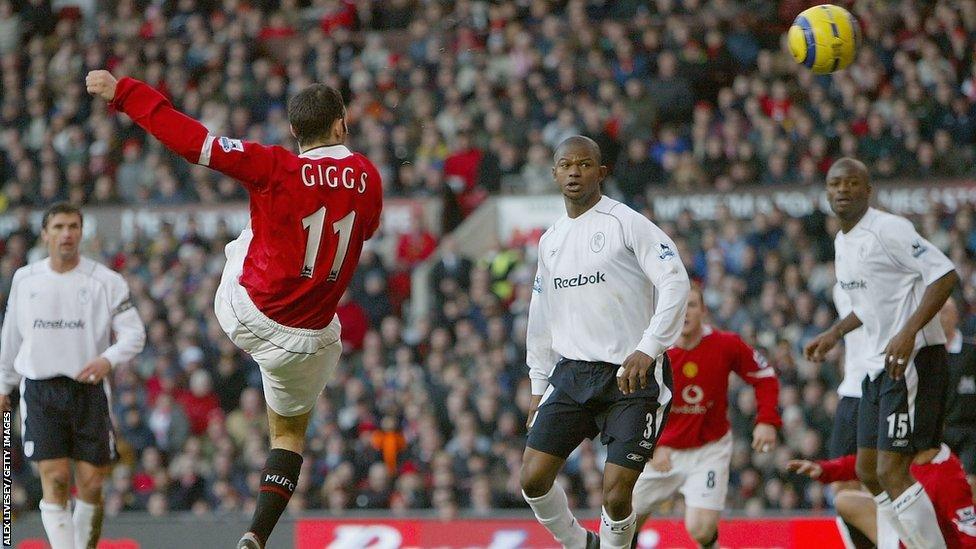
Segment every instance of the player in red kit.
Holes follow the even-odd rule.
[[[782,424],[777,409],[779,386],[775,373],[759,353],[751,348],[736,334],[716,330],[703,323],[706,312],[700,288],[693,287],[689,294],[687,311],[681,334],[676,346],[667,351],[673,372],[674,394],[670,414],[651,461],[645,468],[633,492],[633,506],[641,525],[656,505],[672,498],[679,491],[683,494],[686,506],[685,525],[689,534],[703,548],[718,547],[718,522],[725,503],[733,444],[727,413],[728,375],[733,372],[754,388],[758,405],[757,422],[753,432],[752,449],[768,452],[776,444],[776,430]]]
[[[936,512],[941,532],[949,549],[976,548],[976,513],[973,506],[972,493],[961,460],[943,443],[940,448],[929,449],[916,455],[910,468],[913,475],[931,499]],[[870,493],[847,490],[839,493],[835,504],[839,513],[848,522],[855,525],[875,543],[877,539],[876,503]],[[831,460],[823,461],[793,460],[788,463],[788,468],[825,484],[856,479],[856,456],[852,454]]]
[[[89,72],[86,81],[88,92],[104,99],[186,160],[219,171],[241,182],[250,194],[250,222],[237,239],[226,246],[227,262],[215,298],[215,311],[220,325],[237,346],[250,354],[261,368],[270,426],[271,450],[267,458],[251,528],[238,543],[238,548],[259,549],[265,545],[298,480],[310,410],[336,368],[341,351],[340,327],[334,311],[355,270],[364,242],[378,229],[382,205],[382,185],[378,171],[367,158],[344,147],[347,130],[343,100],[338,91],[321,84],[309,86],[288,101],[288,118],[301,154],[282,148],[213,135],[199,122],[175,110],[168,100],[151,86],[131,78],[115,79],[108,71]]]

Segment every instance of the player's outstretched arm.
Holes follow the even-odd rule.
[[[807,344],[804,349],[804,355],[806,359],[814,362],[822,362],[825,358],[827,353],[837,345],[844,335],[860,327],[862,324],[861,320],[852,312],[846,317],[837,322],[830,328],[817,336],[809,342]]]
[[[128,77],[117,79],[109,72],[104,70],[90,71],[86,78],[86,86],[89,93],[110,102],[114,107],[130,116],[134,122],[156,138],[172,151],[190,162],[214,169],[248,185],[252,189],[260,190],[261,185],[266,183],[274,166],[274,155],[271,148],[254,143],[212,135],[200,122],[176,110],[162,94],[144,82]]]

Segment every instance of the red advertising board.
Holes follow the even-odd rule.
[[[431,548],[461,548],[520,549],[557,547],[550,534],[535,521],[515,519],[505,520],[459,520],[447,522],[428,520],[307,519],[296,522],[294,546],[298,549],[368,549]],[[807,519],[735,519],[723,521],[720,527],[720,544],[722,548],[739,549],[831,549],[844,547],[833,518],[811,518]],[[648,522],[639,534],[639,548],[646,549],[693,548],[697,546],[686,533],[680,520],[654,520]],[[588,529],[597,530],[598,520],[582,521]]]

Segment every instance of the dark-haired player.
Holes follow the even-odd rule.
[[[865,164],[851,158],[841,158],[832,165],[827,175],[827,198],[842,227],[835,237],[835,265],[838,284],[850,299],[852,313],[809,342],[804,351],[808,359],[818,361],[849,332],[863,325],[867,349],[864,358],[867,368],[857,415],[857,474],[876,499],[879,531],[895,531],[908,547],[945,548],[931,500],[909,470],[916,454],[940,446],[945,409],[945,390],[949,375],[946,348],[946,338],[936,316],[959,279],[952,263],[941,251],[919,235],[907,219],[869,207],[872,188]]]
[[[530,428],[521,471],[522,492],[538,519],[564,547],[575,549],[597,546],[608,549],[629,547],[636,528],[631,501],[634,484],[652,452],[665,420],[671,397],[670,371],[665,352],[679,336],[690,283],[672,240],[648,219],[627,206],[602,195],[601,183],[609,171],[601,163],[600,149],[590,138],[575,136],[565,139],[555,150],[553,176],[564,198],[566,213],[541,238],[538,250],[538,269],[529,310],[527,356],[533,396],[529,417]],[[603,508],[599,539],[582,528],[570,512],[564,490],[554,481],[569,454],[585,439],[599,434],[608,451],[603,480]]]
[[[341,352],[340,325],[335,315],[336,306],[356,267],[364,243],[379,226],[383,191],[378,171],[365,156],[352,152],[343,144],[348,134],[343,101],[338,91],[319,83],[308,87],[289,100],[288,117],[301,154],[282,148],[213,135],[200,123],[175,110],[165,97],[147,84],[131,78],[115,79],[108,71],[91,71],[86,80],[88,92],[103,98],[186,160],[221,172],[243,183],[250,195],[250,224],[226,249],[227,261],[215,299],[216,317],[229,337],[260,364],[269,416],[271,448],[261,479],[261,487],[250,531],[243,536],[237,547],[252,549],[263,547],[295,488],[298,479],[310,411],[336,367]]]

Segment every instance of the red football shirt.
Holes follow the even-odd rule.
[[[670,413],[658,444],[677,449],[696,448],[723,437],[730,427],[727,415],[729,374],[733,372],[755,388],[757,404],[757,423],[767,423],[778,427],[782,424],[777,409],[779,384],[774,371],[757,351],[752,350],[737,334],[714,330],[706,325],[704,337],[694,349],[671,348],[667,352],[673,372],[673,394]]]
[[[300,155],[279,146],[265,146],[255,143],[211,135],[202,124],[175,110],[166,98],[147,84],[131,78],[121,78],[112,104],[173,151],[189,161],[221,172],[241,182],[249,190],[252,239],[246,256],[240,282],[259,310],[278,323],[295,328],[322,329],[332,321],[337,304],[356,268],[363,244],[378,228],[382,206],[382,186],[379,173],[367,158],[340,145],[311,149]]]
[[[943,445],[939,454],[929,463],[911,465],[910,472],[921,485],[932,502],[938,519],[939,525],[949,549],[976,548],[976,514],[973,503],[971,490],[961,463],[948,447]],[[818,480],[825,484],[840,481],[856,480],[856,456],[850,455],[835,459],[817,462],[823,470]]]

